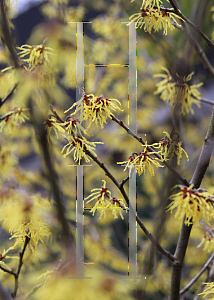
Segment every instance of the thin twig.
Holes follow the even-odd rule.
[[[6,268],[2,266],[0,266],[0,269],[5,272],[14,276],[15,282],[14,290],[13,293],[11,293],[12,298],[16,298],[18,287],[18,282],[19,276],[23,263],[23,257],[26,250],[27,246],[30,241],[30,237],[26,236],[25,235],[25,240],[24,245],[22,250],[19,254],[19,263],[17,269],[17,271],[15,272]]]
[[[214,44],[202,31],[199,27],[200,26],[196,25],[192,22],[179,10],[174,2],[174,1],[171,0],[170,2],[173,8],[174,8],[173,10],[168,8],[166,8],[162,6],[160,8],[161,11],[169,13],[173,13],[180,17],[181,18],[197,32],[207,43],[210,47],[214,48]],[[157,8],[157,6],[154,6],[154,8]]]
[[[0,107],[8,100],[13,93],[16,88],[18,85],[18,83],[16,83],[6,96],[6,97],[0,100]]]
[[[17,293],[18,287],[18,282],[19,276],[23,263],[23,257],[26,250],[27,246],[30,241],[30,237],[26,236],[25,235],[25,240],[24,245],[22,250],[19,254],[19,263],[17,269],[17,271],[15,272],[6,268],[2,266],[0,266],[0,269],[5,272],[14,276],[15,282],[14,290],[13,293],[11,293],[12,298],[16,299],[15,298]]]
[[[180,295],[183,295],[198,279],[201,275],[205,272],[209,265],[212,261],[214,258],[214,252],[211,256],[200,271],[186,286],[187,287],[183,288],[180,292]]]
[[[27,246],[30,241],[30,237],[26,236],[25,235],[25,240],[23,248],[21,252],[19,253],[20,257],[18,267],[16,272],[14,276],[15,278],[15,283],[14,292],[11,294],[12,298],[15,298],[17,293],[18,287],[18,280],[19,276],[23,263],[23,257],[26,250]]]
[[[146,144],[144,140],[140,137],[138,136],[134,133],[125,125],[123,121],[116,118],[115,116],[111,115],[112,120],[116,122],[118,124],[123,128],[127,131],[126,132],[132,136],[142,144],[144,145]],[[175,176],[177,178],[186,186],[190,186],[190,183],[177,172],[168,162],[164,161],[165,162],[162,162]],[[161,156],[157,153],[155,151],[152,147],[148,146],[147,145],[147,149],[151,152],[154,152],[154,156],[155,156],[159,159],[161,159]]]
[[[214,100],[211,100],[206,98],[200,97],[200,101],[211,105],[214,105]]]

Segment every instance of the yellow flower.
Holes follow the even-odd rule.
[[[0,98],[4,98],[10,92],[13,87],[20,79],[20,70],[18,70],[13,67],[8,67],[0,71]]]
[[[70,115],[66,117],[65,122],[66,123],[65,126],[66,133],[67,131],[69,135],[75,134],[76,135],[82,135],[83,133],[87,135],[88,135],[87,132],[80,123],[79,119],[75,117],[73,117]]]
[[[193,189],[193,183],[189,187],[176,185],[175,187],[180,187],[180,192],[169,197],[173,201],[169,205],[167,211],[173,211],[177,207],[176,215],[175,213],[175,218],[183,219],[185,215],[185,225],[190,226],[194,221],[197,227],[199,224],[199,220],[203,217],[208,224],[210,220],[214,217],[213,203],[213,196],[206,191],[201,189]]]
[[[15,247],[20,244],[24,244],[23,243],[27,235],[30,239],[30,243],[28,244],[32,251],[36,250],[39,241],[43,242],[43,238],[48,236],[51,234],[49,225],[44,221],[47,215],[51,208],[49,200],[43,198],[38,194],[30,197],[24,195],[20,195],[14,192],[12,196],[1,203],[0,214],[0,219],[2,223],[2,227],[8,231],[11,235],[10,239],[16,238],[14,246]]]
[[[64,123],[58,123],[55,119],[51,118],[48,119],[46,119],[45,124],[46,126],[47,124],[48,132],[48,139],[51,138],[51,132],[52,128],[54,130],[57,137],[58,139],[58,135],[57,131],[59,131],[63,133],[65,132],[65,129],[61,127],[67,125]]]
[[[85,120],[89,120],[89,122],[88,129],[93,121],[96,124],[97,128],[99,123],[102,129],[103,127],[104,129],[104,123],[106,123],[107,117],[111,118],[111,114],[112,115],[114,116],[112,112],[111,111],[121,110],[119,106],[117,104],[121,105],[119,101],[116,99],[104,98],[104,96],[102,95],[96,97],[92,94],[88,95],[84,93],[82,98],[71,106],[69,109],[64,112],[66,113],[74,107],[76,106],[77,107],[75,111],[71,116],[80,112],[80,116],[79,119],[81,123]]]
[[[106,181],[102,180],[104,184],[101,188],[92,189],[91,192],[92,192],[85,200],[92,198],[86,202],[88,203],[96,199],[97,199],[97,201],[93,208],[91,210],[93,217],[97,209],[101,210],[100,219],[101,219],[103,215],[105,218],[106,214],[106,209],[112,210],[112,215],[113,213],[114,218],[118,218],[117,214],[119,213],[122,219],[124,219],[121,212],[124,208],[125,209],[127,213],[126,205],[122,199],[118,199],[114,197],[112,199],[111,194],[111,193],[106,185]]]
[[[160,8],[160,4],[162,4],[162,1],[160,0],[146,0],[142,2],[141,9],[144,8],[151,7],[151,8],[156,5],[158,8],[159,10]],[[132,3],[134,0],[131,0]]]
[[[205,290],[201,293],[197,294],[203,296],[203,298],[208,295],[210,294],[214,294],[214,282],[204,282],[203,284],[207,285],[206,286]],[[214,297],[210,298],[208,299],[210,300],[214,300]]]
[[[9,132],[12,132],[13,128],[19,124],[19,123],[23,123],[27,120],[29,120],[28,115],[27,117],[24,113],[24,111],[30,110],[26,108],[25,109],[21,108],[16,108],[16,109],[9,111],[5,118],[1,121],[0,126],[0,131],[1,133],[5,125],[7,125]]]
[[[90,160],[87,156],[84,150],[85,147],[87,151],[88,150],[95,156],[97,156],[95,152],[94,151],[97,143],[98,144],[104,144],[101,142],[89,142],[85,137],[75,136],[71,136],[71,140],[68,140],[68,144],[66,144],[63,148],[61,152],[62,154],[65,150],[65,154],[62,156],[65,157],[71,153],[73,150],[74,152],[74,161],[78,161],[78,164],[80,164],[81,159],[84,158],[86,162],[90,162]]]
[[[152,28],[155,32],[162,29],[163,27],[163,34],[167,36],[167,32],[168,28],[172,30],[174,29],[174,27],[171,23],[172,21],[179,26],[180,26],[175,18],[175,17],[179,18],[178,16],[172,13],[161,11],[157,9],[141,8],[141,12],[133,14],[133,15],[129,17],[130,21],[133,22],[139,22],[135,24],[135,28],[143,28],[145,32],[149,32],[151,34]],[[129,26],[129,24],[126,25]]]
[[[209,252],[213,252],[214,246],[214,240],[211,234],[206,230],[204,233],[203,239],[202,239],[201,243],[197,246],[198,248],[202,246],[203,244],[204,246],[203,250],[207,250]]]
[[[148,152],[147,147],[147,143],[145,146],[145,149],[139,153],[139,154],[135,152],[130,156],[128,161],[118,162],[116,163],[118,164],[122,164],[126,163],[126,167],[125,167],[124,171],[129,167],[135,165],[136,167],[136,174],[137,172],[140,176],[143,172],[145,176],[146,168],[147,167],[152,177],[153,175],[154,177],[154,166],[159,167],[164,167],[159,163],[159,159],[155,157],[151,156],[155,153],[159,153],[161,151],[157,152]],[[131,173],[131,169],[133,168],[130,168],[129,174]],[[151,147],[153,146],[152,144]]]
[[[186,77],[185,76],[181,77],[177,75],[179,79],[177,82],[175,82],[167,69],[163,67],[162,69],[166,71],[167,74],[157,74],[153,76],[155,77],[159,77],[164,79],[156,85],[157,89],[154,94],[161,94],[160,98],[168,103],[173,107],[180,106],[181,111],[180,112],[181,115],[184,115],[190,111],[193,115],[195,113],[194,112],[191,106],[194,102],[199,108],[200,106],[200,93],[197,88],[204,84],[200,83],[196,85],[188,85],[187,82],[191,80],[194,73],[195,72],[193,72]]]
[[[22,66],[26,72],[35,74],[34,75],[34,77],[38,83],[42,83],[44,85],[45,84],[50,86],[55,84],[54,74],[49,61],[48,55],[55,55],[50,51],[53,51],[53,49],[45,46],[46,45],[42,44],[36,46],[24,45],[20,47],[17,47],[17,49],[22,50],[18,53],[24,64],[23,63]],[[29,56],[29,58],[25,59],[22,58],[26,56]]]
[[[70,259],[70,261],[64,262],[56,268],[52,274],[48,273],[45,282],[42,287],[37,290],[34,298],[35,300],[44,299],[58,300],[63,298],[65,300],[71,299],[71,290],[72,292],[72,298],[78,300],[91,300],[95,299],[110,300],[115,299],[134,300],[134,297],[131,295],[133,290],[133,284],[127,282],[123,285],[123,281],[113,272],[106,271],[104,268],[100,269],[93,266],[93,265],[88,268],[88,273],[92,278],[92,280],[85,280],[76,278],[72,280],[67,279],[70,277],[75,277],[75,269],[76,263]],[[103,258],[102,264],[106,264],[109,266],[110,262],[105,259],[107,255],[104,255],[104,260]],[[97,254],[95,250],[94,256],[99,255],[100,251]],[[121,262],[120,258],[117,259],[117,261]],[[109,253],[111,257],[115,255]]]
[[[180,162],[183,152],[186,156],[188,162],[189,160],[189,158],[186,152],[181,146],[182,146],[182,142],[179,139],[179,134],[175,132],[172,137],[171,139],[170,134],[164,131],[165,132],[162,132],[166,134],[164,138],[162,138],[158,145],[160,146],[161,150],[162,161],[170,160],[174,155],[174,154],[177,155],[177,164],[180,165]]]

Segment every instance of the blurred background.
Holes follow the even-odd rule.
[[[117,118],[128,124],[128,67],[90,67],[89,64],[119,64],[124,65],[129,63],[129,28],[126,24],[132,14],[139,12],[141,1],[114,0],[108,1],[68,1],[68,6],[64,9],[62,0],[60,7],[56,1],[18,0],[18,4],[14,6],[12,21],[14,25],[13,34],[17,46],[42,44],[44,39],[48,37],[46,45],[59,52],[57,57],[50,57],[50,61],[58,68],[56,77],[57,93],[53,89],[44,105],[44,110],[50,113],[50,103],[64,121],[68,114],[63,113],[76,101],[76,23],[66,23],[70,21],[78,22],[85,21],[93,22],[84,24],[84,62],[87,66],[84,70],[84,85],[86,94],[102,95],[106,97],[120,100],[123,111],[113,112]],[[192,85],[203,82],[200,92],[202,97],[213,100],[214,88],[213,80],[203,67],[200,58],[181,29],[169,30],[167,37],[161,31],[149,33],[137,28],[137,133],[149,144],[159,142],[164,136],[164,131],[170,133],[175,126],[189,158],[188,162],[184,154],[180,166],[176,164],[176,159],[172,159],[171,164],[183,177],[190,181],[197,163],[207,130],[212,112],[212,105],[201,102],[200,108],[193,104],[194,114],[181,115],[154,93],[157,89],[156,85],[160,80],[152,76],[165,72],[161,68],[166,67],[175,80],[180,76],[187,76],[194,71],[192,79],[188,84]],[[14,188],[23,190],[27,193],[39,192],[42,196],[53,198],[49,185],[40,150],[31,123],[27,121],[18,125],[11,133],[4,127],[1,134],[1,158],[6,167],[1,175],[2,188]],[[93,217],[90,210],[84,210],[84,242],[86,261],[108,272],[116,277],[115,282],[121,275],[128,276],[128,214],[123,212],[124,219],[115,219],[110,211],[106,211],[106,217],[100,219],[98,210]],[[137,213],[147,227],[163,247],[174,254],[182,222],[166,211],[172,189],[179,181],[165,168],[155,168],[155,177],[147,171],[145,175],[137,176]],[[171,266],[170,262],[158,252],[146,237],[141,229],[137,226],[137,276],[145,278],[134,286],[127,283],[115,286],[109,281],[102,280],[101,285],[101,299],[120,299],[113,294],[126,287],[125,291],[127,299],[166,300],[170,288]],[[118,162],[128,161],[130,154],[143,150],[141,145],[114,122],[109,119],[102,130],[94,124],[89,128],[90,141],[100,141],[105,143],[96,146],[96,152],[100,161],[106,165],[120,183],[128,174]],[[63,147],[66,143],[60,132],[58,139],[53,130],[50,144],[51,152],[59,179],[59,185],[66,208],[66,216],[69,221],[74,236],[76,228],[76,167],[67,165],[76,165],[72,153],[64,159],[61,153]],[[27,294],[34,286],[38,276],[50,269],[65,256],[60,240],[59,225],[55,217],[48,220],[52,229],[51,237],[45,239],[45,243],[39,246],[40,251],[34,260],[29,259],[23,274],[24,280],[20,281],[22,295]],[[203,247],[198,248],[206,230],[206,224],[201,220],[201,227],[193,227],[183,270],[181,287],[184,287],[199,271],[210,255]],[[213,32],[212,0],[177,1],[184,15],[201,28],[210,39]],[[121,200],[122,196],[100,167],[91,161],[91,167],[84,167],[84,196],[87,197],[92,189],[101,187],[103,178],[107,181],[107,186],[114,196]],[[214,165],[212,161],[201,186],[213,194]],[[206,278],[205,272],[182,299],[201,299],[196,296],[201,289],[201,284]],[[192,33],[206,54],[211,63],[214,63],[213,49],[208,46],[204,40],[191,29]],[[25,103],[14,96],[1,109],[2,116],[15,106]],[[6,248],[10,243],[7,232],[1,227],[1,239]],[[15,159],[11,162],[3,161],[2,156],[9,152]],[[1,274],[3,283],[10,288],[12,283],[5,274]],[[85,291],[91,288],[91,297],[95,297],[97,290],[86,284]],[[42,295],[35,293],[30,299],[44,299]],[[167,1],[163,1],[164,7],[171,7]],[[84,296],[75,291],[77,299]],[[90,264],[86,269],[90,277]],[[33,272],[28,278],[29,267]],[[127,182],[124,190],[129,191]],[[94,202],[84,206],[89,208]]]

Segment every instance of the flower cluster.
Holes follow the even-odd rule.
[[[148,145],[147,144],[143,147],[145,147],[139,154],[135,152],[130,156],[128,161],[118,162],[116,163],[119,164],[126,164],[124,171],[129,167],[136,166],[136,174],[137,172],[140,176],[143,172],[145,174],[147,168],[152,176],[154,176],[154,166],[158,168],[159,167],[164,167],[158,162],[160,161],[157,157],[153,157],[154,154],[160,152],[149,152],[147,149]],[[130,168],[129,175],[131,172],[132,168]],[[152,146],[151,144],[150,148]]]
[[[52,54],[54,53],[50,52],[54,50],[50,48],[45,46],[44,44],[40,45],[36,45],[38,46],[31,45],[33,46],[27,45],[22,45],[21,47],[17,47],[18,50],[20,50],[19,54],[20,58],[22,58],[28,55],[29,55],[29,58],[21,60],[27,63],[28,63],[28,67],[32,70],[35,67],[39,65],[41,65],[47,62],[49,62],[48,55],[48,54]]]
[[[63,148],[61,152],[62,153],[64,152],[63,156],[65,157],[74,151],[74,160],[80,164],[81,159],[84,158],[86,162],[90,162],[90,159],[87,157],[85,152],[88,150],[95,156],[96,156],[95,150],[96,144],[102,144],[102,142],[90,142],[82,135],[84,134],[88,135],[86,131],[81,124],[78,118],[69,115],[63,120],[53,108],[50,104],[50,108],[53,113],[49,114],[44,124],[45,124],[47,129],[48,139],[52,138],[51,137],[51,131],[54,130],[58,139],[58,132],[61,132],[67,143]],[[64,135],[66,133],[68,137]]]
[[[191,80],[194,73],[195,72],[193,72],[186,77],[185,76],[181,77],[177,75],[179,79],[176,83],[167,69],[163,67],[162,69],[165,70],[166,74],[157,74],[153,76],[163,78],[157,85],[157,89],[154,94],[161,94],[160,98],[168,103],[173,107],[181,106],[180,107],[180,114],[183,115],[190,112],[194,114],[192,107],[191,107],[193,103],[200,107],[200,93],[197,89],[204,83],[200,83],[195,85],[188,85],[187,82]]]
[[[63,148],[61,152],[63,153],[65,150],[65,154],[63,156],[65,157],[71,153],[73,150],[74,152],[74,161],[78,161],[79,165],[82,158],[84,158],[86,162],[90,162],[90,160],[87,156],[85,152],[85,149],[90,151],[92,154],[96,156],[96,154],[94,151],[97,143],[98,144],[104,144],[101,142],[90,142],[84,137],[76,136],[72,136],[71,134],[71,138],[68,142]]]
[[[177,157],[177,164],[180,165],[180,162],[183,152],[186,156],[188,162],[189,158],[186,152],[182,147],[182,143],[179,139],[179,134],[175,132],[172,136],[171,138],[169,134],[170,133],[168,133],[164,131],[165,135],[165,137],[160,140],[162,141],[159,141],[159,145],[161,150],[161,153],[162,161],[170,160],[175,154]]]
[[[175,18],[175,17],[179,18],[178,16],[171,12],[169,12],[161,11],[160,8],[156,9],[150,8],[145,8],[141,8],[141,10],[139,13],[136,13],[129,17],[130,21],[132,22],[136,22],[135,27],[136,28],[143,28],[145,32],[149,32],[151,34],[152,28],[155,32],[162,29],[163,27],[163,34],[167,36],[167,32],[168,28],[172,30],[174,29],[174,27],[171,22],[173,21],[177,26],[180,26]]]
[[[30,238],[30,242],[29,245],[32,251],[38,249],[38,245],[39,241],[43,242],[43,238],[48,236],[51,234],[49,225],[44,221],[45,216],[51,208],[51,206],[48,199],[44,199],[38,194],[31,197],[22,195],[19,195],[14,193],[11,197],[2,203],[1,202],[0,217],[2,227],[8,231],[11,235],[10,239],[16,238],[16,241],[14,247],[18,245],[23,243],[26,236]]]
[[[17,49],[21,51],[18,53],[23,62],[22,66],[27,73],[28,74],[30,73],[36,81],[40,83],[40,84],[53,85],[54,81],[53,70],[52,70],[48,56],[51,55],[55,55],[52,53],[53,49],[45,46],[44,43],[36,46],[32,45],[33,46],[27,45],[22,45],[21,47],[17,47]],[[30,56],[28,58],[24,59],[22,58],[26,56]]]
[[[101,188],[92,189],[91,192],[93,193],[89,195],[85,200],[92,198],[86,202],[88,203],[96,199],[97,199],[97,201],[93,208],[92,208],[90,212],[92,212],[93,216],[94,216],[96,210],[101,210],[100,219],[101,219],[103,215],[105,218],[106,214],[106,209],[111,210],[114,217],[114,218],[118,218],[118,211],[119,213],[121,218],[124,219],[122,215],[122,210],[126,210],[127,213],[127,209],[125,204],[122,200],[111,196],[111,193],[106,185],[106,181],[102,179],[103,183],[103,187],[102,185]]]
[[[113,115],[112,111],[121,110],[119,106],[117,104],[121,105],[119,101],[116,99],[105,98],[103,95],[97,96],[96,97],[92,94],[88,95],[84,93],[81,99],[75,103],[67,110],[64,112],[66,113],[70,110],[76,106],[76,108],[75,112],[70,115],[75,115],[80,112],[80,116],[79,119],[82,124],[83,120],[85,120],[85,121],[89,120],[89,122],[88,129],[93,121],[96,125],[98,128],[98,124],[100,124],[101,128],[104,128],[104,123],[106,123],[107,117],[111,118],[111,115]]]
[[[213,252],[214,246],[214,242],[213,233],[208,231],[209,230],[205,230],[204,233],[204,235],[200,244],[197,246],[198,248],[202,246],[203,244],[204,246],[203,250],[207,250],[209,252]]]
[[[179,187],[181,191],[169,197],[172,201],[168,207],[168,211],[173,211],[176,207],[177,209],[175,214],[175,218],[183,219],[185,215],[185,225],[190,226],[194,221],[197,226],[199,225],[199,220],[203,217],[205,221],[209,224],[210,220],[214,217],[214,212],[213,205],[214,197],[206,191],[201,189],[193,189],[193,183],[189,187],[176,185],[175,187]]]
[[[0,126],[0,131],[1,133],[3,129],[6,124],[7,124],[7,128],[9,131],[10,133],[13,129],[15,125],[16,126],[20,123],[24,123],[25,121],[29,119],[27,115],[23,112],[29,110],[26,108],[16,108],[16,109],[9,111],[7,115],[5,115],[4,119],[1,121]]]
[[[83,133],[88,135],[86,131],[81,124],[85,119],[85,121],[89,120],[88,128],[92,124],[90,123],[95,122],[96,126],[100,125],[102,129],[108,117],[112,119],[112,111],[120,109],[117,103],[121,103],[116,99],[112,99],[106,98],[102,95],[96,97],[92,94],[87,95],[84,91],[81,99],[73,104],[65,113],[72,109],[76,106],[75,112],[68,115],[64,121],[58,116],[56,112],[52,110],[51,118],[46,120],[46,124],[50,128],[49,131],[50,131],[52,127],[55,131],[58,126],[58,130],[66,132],[70,137],[68,139],[65,135],[65,138],[68,142],[62,150],[62,154],[65,150],[64,158],[74,150],[74,160],[79,162],[84,157],[87,163],[91,160],[86,156],[85,150],[89,151],[96,156],[96,153],[94,152],[96,144],[104,144],[101,142],[89,142],[83,135]],[[78,113],[80,117],[75,117]]]

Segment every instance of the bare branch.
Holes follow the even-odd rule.
[[[174,10],[166,8],[165,8],[162,6],[160,7],[161,11],[171,13],[173,13],[180,17],[189,25],[205,40],[210,47],[214,48],[214,44],[202,31],[199,27],[200,26],[196,25],[192,22],[184,15],[183,14],[178,8],[176,4],[173,0],[169,1],[174,9]],[[155,7],[156,9],[156,6]]]
[[[134,133],[124,124],[122,120],[118,120],[115,116],[111,115],[112,120],[116,122],[118,124],[123,128],[127,131],[126,132],[132,136],[142,144],[144,145],[146,144],[144,140],[140,137],[138,136]],[[169,163],[165,161],[166,162],[162,162],[174,175],[180,181],[186,186],[188,186],[190,185],[188,181],[179,174]],[[154,152],[154,156],[155,156],[160,159],[161,159],[161,156],[157,153],[155,153],[155,151],[152,147],[148,146],[147,148],[150,152]]]
[[[186,23],[184,21],[183,24],[183,28],[186,35],[190,42],[193,46],[198,54],[203,64],[205,71],[206,69],[213,78],[214,78],[214,70],[205,53],[196,40],[191,33]],[[174,9],[173,13],[180,14],[180,10],[179,10],[177,5],[174,0],[169,0],[171,4]]]
[[[118,183],[118,182],[115,178],[103,163],[99,161],[97,157],[95,156],[88,150],[84,146],[84,150],[87,155],[92,158],[92,160],[96,162],[104,171],[106,176],[108,176],[114,184],[115,184],[122,194],[125,200],[129,207],[129,212],[135,215],[136,215],[136,212],[133,211],[133,209],[130,204],[129,199],[124,189],[123,184],[123,180],[121,184]],[[174,262],[175,260],[174,256],[168,251],[163,248],[155,239],[152,235],[147,229],[141,219],[140,219],[137,214],[136,219],[138,224],[144,232],[148,238],[156,247],[163,255],[170,259],[171,262]],[[127,181],[127,177],[125,180]]]
[[[13,299],[14,298],[15,300],[18,288],[18,282],[19,276],[23,263],[23,257],[26,250],[27,246],[30,241],[30,237],[26,236],[25,235],[25,240],[24,245],[22,251],[18,254],[20,255],[18,267],[16,273],[14,274],[15,280],[15,284],[14,291],[11,295]]]
[[[62,239],[67,248],[68,249],[73,243],[73,236],[72,236],[70,231],[69,224],[65,216],[65,208],[64,210],[62,195],[60,190],[58,181],[58,177],[53,164],[51,154],[48,143],[47,138],[47,132],[44,127],[44,124],[40,123],[37,119],[34,111],[32,102],[30,99],[29,103],[29,107],[31,115],[31,119],[33,123],[33,125],[38,137],[38,141],[40,145],[42,154],[47,172],[48,179],[53,193],[53,197],[56,204],[58,219],[61,225],[62,229],[62,235],[63,239]]]
[[[205,98],[201,97],[200,100],[202,102],[212,105],[214,105],[214,100],[212,100]]]
[[[170,300],[179,300],[179,295],[181,276],[182,268],[185,255],[192,227],[192,225],[186,226],[183,219],[183,222],[180,234],[175,253],[176,262],[173,266],[171,283]],[[191,181],[194,185],[194,188],[199,188],[205,174],[209,165],[210,160],[212,153],[214,145],[214,109],[211,118],[210,123],[205,139],[201,152],[196,168]]]
[[[0,100],[0,107],[8,100],[13,93],[16,88],[18,85],[18,83],[16,83],[6,96],[6,97]]]
[[[180,295],[183,295],[198,279],[201,275],[205,272],[209,265],[212,261],[214,258],[214,252],[211,256],[200,271],[186,286],[187,287],[183,288],[180,292]]]
[[[12,115],[13,113],[12,111],[11,113],[7,113],[7,114],[0,117],[0,122],[6,119]]]

